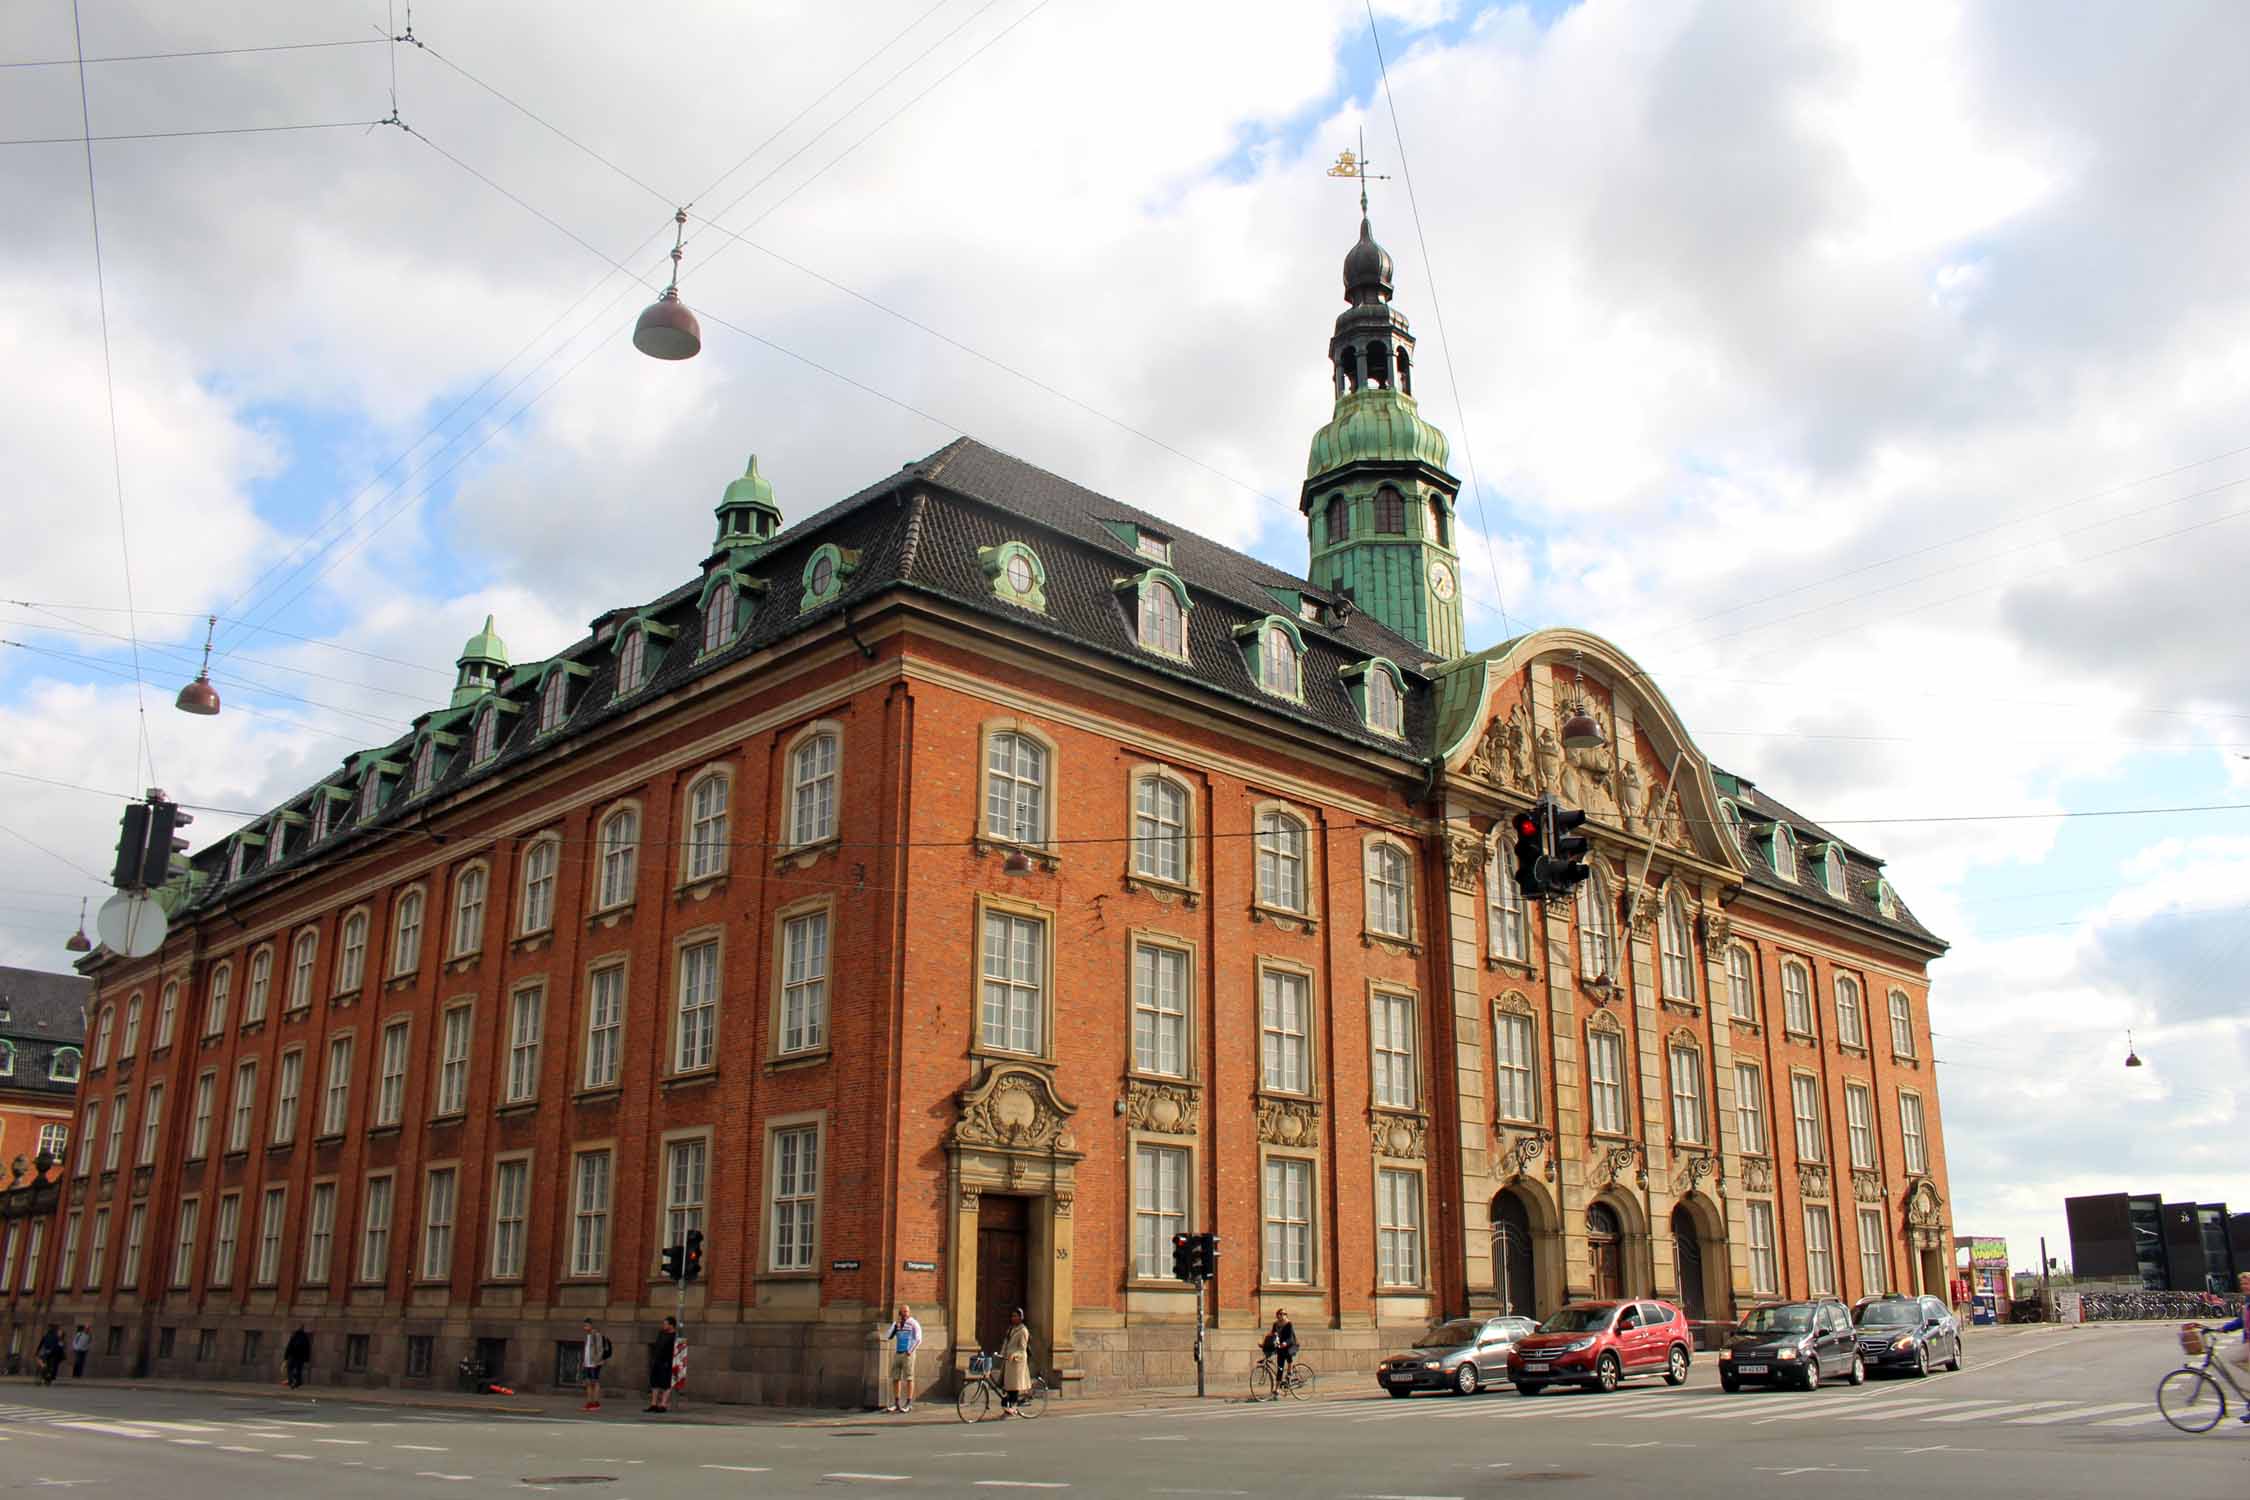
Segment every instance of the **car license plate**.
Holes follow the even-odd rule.
[[[1745,1363],[1736,1365],[1736,1373],[1748,1375],[1752,1374],[1761,1375],[1768,1373],[1768,1366],[1764,1364],[1756,1364]]]
[[[1394,1383],[1412,1383],[1415,1377],[1412,1371],[1393,1371],[1386,1377]]]
[[[1549,1362],[1541,1361],[1526,1361],[1524,1367],[1527,1372],[1544,1372],[1550,1368]]]

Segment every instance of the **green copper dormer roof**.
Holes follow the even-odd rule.
[[[761,471],[757,455],[751,455],[744,475],[729,484],[715,512],[718,524],[714,548],[717,552],[761,548],[780,531],[782,518],[773,487]]]
[[[493,617],[488,614],[482,630],[467,640],[457,661],[456,683],[450,702],[450,708],[458,709],[473,703],[493,689],[508,663],[505,645],[495,632]]]
[[[1308,480],[1360,461],[1419,462],[1444,471],[1449,458],[1449,441],[1442,431],[1420,417],[1415,399],[1397,390],[1383,387],[1364,387],[1338,398],[1333,418],[1316,432],[1311,444],[1307,470]]]

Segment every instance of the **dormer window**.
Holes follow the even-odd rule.
[[[1169,569],[1153,568],[1137,575],[1115,581],[1120,594],[1132,589],[1137,642],[1142,649],[1183,661],[1189,656],[1186,632],[1186,614],[1191,605],[1184,585]]]
[[[706,654],[716,651],[732,641],[738,607],[736,588],[731,582],[725,582],[712,589],[704,607],[701,649]]]
[[[1874,894],[1880,913],[1884,918],[1894,920],[1900,916],[1900,907],[1893,889],[1888,881],[1880,879],[1874,882]]]
[[[379,808],[381,792],[381,771],[371,766],[363,778],[355,815],[357,820],[363,822],[371,818]]]
[[[331,799],[328,794],[329,789],[324,787],[315,791],[310,836],[310,841],[317,842],[325,838],[329,829]]]
[[[858,552],[829,543],[817,548],[806,562],[802,575],[803,592],[800,603],[800,614],[837,599],[858,564]]]
[[[567,717],[569,676],[564,672],[556,670],[550,672],[542,685],[539,702],[538,734],[546,734],[560,727]]]
[[[1832,842],[1824,846],[1822,857],[1823,885],[1829,895],[1840,900],[1848,899],[1849,890],[1847,861],[1842,845]]]
[[[1777,822],[1770,829],[1770,864],[1775,874],[1783,880],[1793,883],[1799,878],[1795,846],[1788,824]]]
[[[81,1054],[77,1048],[63,1047],[54,1053],[50,1063],[49,1074],[50,1082],[77,1082],[81,1073]]]
[[[1033,550],[1021,542],[1009,541],[996,546],[978,549],[978,560],[989,581],[995,597],[1022,608],[1044,614],[1046,605],[1044,590],[1046,575],[1043,565]]]
[[[245,871],[249,846],[239,838],[232,846],[229,854],[227,879],[231,882],[240,879]]]
[[[646,631],[630,627],[623,635],[618,653],[616,696],[621,697],[630,695],[642,685],[646,668]]]
[[[499,714],[496,707],[487,705],[478,715],[473,740],[472,763],[480,764],[491,759],[497,752]]]
[[[1137,540],[1137,550],[1139,554],[1161,564],[1169,564],[1172,559],[1172,538],[1144,528],[1140,530]]]
[[[1293,697],[1301,695],[1301,669],[1296,642],[1292,636],[1277,625],[1270,625],[1264,628],[1261,639],[1261,685],[1271,692]]]
[[[435,744],[433,740],[425,738],[415,751],[412,767],[411,795],[418,796],[427,791],[434,780],[435,768]]]
[[[1382,657],[1349,666],[1340,674],[1364,725],[1375,732],[1403,738],[1404,692],[1403,678],[1394,664]]]

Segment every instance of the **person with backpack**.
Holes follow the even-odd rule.
[[[584,1411],[593,1411],[601,1408],[601,1372],[612,1351],[611,1341],[599,1330],[590,1318],[583,1321],[584,1339],[582,1350],[582,1376],[585,1398]]]

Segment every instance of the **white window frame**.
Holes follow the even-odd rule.
[[[1834,1296],[1837,1292],[1832,1221],[1826,1204],[1808,1203],[1803,1206],[1808,1291],[1815,1296]]]
[[[363,909],[355,909],[346,916],[341,924],[339,950],[335,981],[335,993],[339,995],[354,993],[363,987],[365,972],[365,959],[369,924],[368,913]]]
[[[1054,753],[1050,744],[1019,729],[994,731],[988,735],[984,753],[982,822],[986,839],[1044,849],[1049,841]]]
[[[533,841],[526,849],[520,883],[518,936],[531,936],[550,931],[554,923],[560,839],[547,835]]]
[[[1596,1134],[1625,1135],[1631,1125],[1625,1067],[1624,1037],[1618,1030],[1603,1027],[1588,1029],[1588,1092],[1591,1128]]]
[[[1857,1210],[1857,1234],[1860,1252],[1861,1296],[1873,1296],[1890,1291],[1889,1252],[1886,1216],[1881,1206],[1860,1206]]]
[[[1539,1118],[1539,1086],[1536,1019],[1524,1011],[1506,1009],[1495,1013],[1496,1112],[1499,1119],[1534,1124]]]
[[[1730,1013],[1734,1018],[1755,1024],[1759,1019],[1756,984],[1755,966],[1748,949],[1739,943],[1728,947],[1726,958]]]
[[[1191,1010],[1193,1002],[1193,956],[1190,949],[1137,936],[1133,943],[1132,973],[1133,1067],[1136,1072],[1180,1079],[1190,1076],[1193,1051]]]
[[[1790,1076],[1790,1087],[1794,1133],[1793,1137],[1798,1161],[1823,1164],[1827,1159],[1820,1081],[1814,1074],[1794,1070]]]
[[[769,1231],[769,1272],[813,1271],[817,1263],[822,1141],[818,1123],[774,1127],[768,1132],[772,1173],[767,1220]]]
[[[1783,963],[1781,972],[1784,1003],[1784,1032],[1794,1036],[1813,1036],[1813,1018],[1811,972],[1803,962],[1792,959]]]
[[[1403,736],[1404,699],[1398,682],[1388,671],[1380,667],[1372,667],[1364,675],[1364,690],[1367,707],[1367,727],[1377,732],[1393,736]]]
[[[176,1290],[191,1287],[196,1256],[199,1244],[200,1214],[200,1196],[190,1195],[180,1201],[176,1217],[176,1231],[174,1249],[167,1285]],[[0,1275],[0,1282],[8,1278]]]
[[[1488,858],[1486,878],[1487,892],[1488,945],[1491,958],[1505,962],[1528,963],[1529,948],[1525,901],[1499,848],[1495,847]]]
[[[1177,660],[1188,658],[1186,610],[1170,585],[1160,578],[1148,577],[1142,580],[1138,593],[1136,627],[1138,644],[1145,650]]]
[[[404,1017],[388,1022],[381,1031],[376,1094],[370,1124],[374,1129],[396,1126],[402,1122],[411,1043],[411,1022]],[[330,1116],[324,1115],[324,1127],[330,1123]]]
[[[272,975],[274,963],[274,948],[269,944],[255,951],[249,962],[248,978],[242,1022],[246,1026],[265,1021],[269,1009]]]
[[[285,1229],[287,1190],[286,1184],[266,1185],[261,1194],[258,1247],[253,1265],[252,1282],[253,1287],[271,1287],[278,1284],[282,1241]]]
[[[1135,1141],[1133,1148],[1133,1275],[1140,1281],[1161,1281],[1171,1278],[1170,1248],[1173,1235],[1188,1232],[1192,1154],[1187,1147]]]
[[[464,1002],[448,1006],[441,1015],[440,1048],[435,1114],[440,1117],[461,1114],[467,1110],[474,1020],[472,1003]]]
[[[504,1102],[512,1104],[531,1101],[537,1097],[544,1026],[544,983],[519,986],[511,993],[509,1005],[510,1023]]]
[[[1264,809],[1258,814],[1257,849],[1258,903],[1275,910],[1301,914],[1309,913],[1309,823],[1283,808]]]
[[[1591,875],[1577,886],[1574,900],[1581,976],[1588,979],[1617,978],[1614,910],[1607,876],[1597,863],[1591,867]]]
[[[1665,998],[1693,1001],[1694,996],[1692,939],[1683,896],[1676,890],[1667,894],[1660,910],[1659,929],[1662,976],[1662,991]]]
[[[1133,778],[1133,839],[1131,845],[1131,867],[1134,875],[1181,886],[1190,884],[1191,793],[1183,782],[1151,771]]]
[[[213,970],[208,991],[202,1036],[215,1037],[223,1034],[227,1024],[233,967],[230,962],[220,964]]]
[[[333,1274],[335,1211],[339,1193],[338,1183],[332,1179],[311,1184],[306,1221],[306,1243],[301,1281],[309,1285],[328,1285]]]
[[[1913,1029],[1911,997],[1902,989],[1894,987],[1888,992],[1887,1003],[1893,1056],[1900,1059],[1915,1059],[1917,1055]]]
[[[1699,1048],[1682,1041],[1675,1041],[1667,1047],[1670,1110],[1673,1138],[1683,1144],[1701,1146],[1707,1144],[1707,1115],[1704,1105],[1703,1054]]]
[[[1401,847],[1386,840],[1374,840],[1366,846],[1364,857],[1365,907],[1368,932],[1408,941],[1413,937],[1412,887],[1409,858]]]
[[[1317,1209],[1314,1160],[1301,1157],[1268,1155],[1261,1166],[1262,1240],[1261,1283],[1269,1285],[1311,1286],[1318,1269],[1314,1257],[1314,1231]]]
[[[94,1208],[88,1244],[88,1256],[84,1278],[80,1291],[96,1291],[100,1289],[104,1272],[110,1215],[110,1209],[104,1205]]]
[[[1385,1166],[1376,1172],[1376,1228],[1378,1285],[1392,1289],[1423,1286],[1423,1183],[1421,1171]]]
[[[173,1042],[178,1008],[179,984],[177,980],[168,982],[162,987],[155,1033],[152,1042],[152,1050],[161,1050],[170,1046]]]
[[[590,974],[586,1048],[581,1086],[590,1090],[616,1086],[621,1079],[622,1041],[626,1002],[626,968],[621,963],[596,967]]]
[[[274,1109],[270,1144],[281,1145],[293,1143],[296,1133],[296,1116],[301,1093],[305,1050],[302,1046],[286,1049],[278,1055]]]
[[[140,1284],[142,1253],[145,1241],[147,1217],[147,1203],[135,1202],[128,1210],[125,1238],[122,1244],[118,1285],[120,1289],[137,1288]]]
[[[241,1201],[242,1195],[238,1190],[220,1194],[213,1222],[213,1248],[206,1279],[207,1289],[230,1289],[234,1281],[235,1259],[239,1241]]]
[[[1909,1176],[1925,1176],[1928,1171],[1926,1116],[1922,1100],[1918,1093],[1900,1090],[1899,1097],[1901,1127],[1902,1163]]]
[[[138,1155],[135,1166],[147,1167],[155,1164],[161,1134],[162,1116],[165,1085],[164,1080],[153,1080],[143,1091],[143,1111]]]
[[[1779,1292],[1774,1209],[1770,1202],[1752,1200],[1747,1203],[1748,1254],[1750,1286],[1754,1295],[1776,1296]]]
[[[115,1006],[105,1005],[97,1018],[95,1033],[94,1053],[96,1066],[103,1066],[108,1063],[115,1030]]]
[[[696,778],[687,789],[686,804],[689,837],[686,852],[685,879],[691,883],[727,874],[730,863],[729,833],[732,778],[725,770],[711,770]]]
[[[1258,686],[1269,694],[1294,699],[1302,699],[1302,664],[1294,638],[1278,622],[1270,622],[1259,628],[1259,663]]]
[[[1418,1092],[1415,999],[1411,994],[1379,988],[1370,994],[1371,1051],[1370,1056],[1370,1083],[1373,1103],[1382,1108],[1413,1110],[1418,1106]]]
[[[467,865],[455,875],[449,956],[457,959],[481,953],[487,895],[489,888],[489,869],[483,862]]]
[[[136,991],[129,997],[125,1010],[125,1019],[118,1052],[119,1058],[130,1058],[136,1056],[143,1005],[143,995]],[[106,1056],[97,1052],[97,1062],[107,1062]]]
[[[249,1058],[238,1062],[235,1070],[225,1148],[228,1154],[245,1152],[250,1148],[254,1127],[259,1059]]]
[[[647,666],[645,629],[629,626],[623,633],[617,652],[618,663],[614,696],[618,698],[629,696],[642,686]]]
[[[103,1169],[106,1173],[120,1167],[130,1098],[122,1088],[111,1099],[112,1117],[103,1149]]]
[[[1763,1156],[1770,1152],[1763,1087],[1763,1069],[1755,1062],[1737,1061],[1735,1065],[1735,1095],[1739,1148],[1744,1155]]]
[[[55,1290],[59,1292],[70,1289],[75,1278],[77,1267],[77,1246],[82,1223],[82,1210],[74,1208],[66,1215],[58,1256]]]
[[[422,1231],[419,1249],[419,1280],[434,1282],[450,1281],[454,1246],[455,1215],[458,1202],[459,1172],[455,1165],[448,1164],[425,1169],[422,1207]]]
[[[601,820],[597,837],[598,885],[597,912],[629,906],[635,898],[637,879],[637,857],[640,838],[640,810],[637,804],[628,804],[614,809]]]
[[[841,765],[841,733],[825,725],[803,735],[789,750],[789,819],[791,847],[804,847],[836,839]]]
[[[355,1285],[387,1284],[390,1259],[392,1224],[396,1203],[395,1176],[389,1172],[367,1176],[363,1197]]]
[[[100,1097],[86,1100],[83,1112],[76,1159],[73,1170],[75,1176],[86,1176],[91,1172],[103,1101]]]
[[[1310,1094],[1313,1081],[1313,1031],[1315,1002],[1312,976],[1294,969],[1261,965],[1259,972],[1260,1006],[1260,1086],[1263,1091],[1296,1095]]]
[[[689,1232],[704,1230],[708,1199],[710,1137],[699,1134],[674,1138],[665,1143],[663,1246],[684,1246]]]
[[[987,905],[981,912],[978,1035],[981,1049],[1044,1057],[1047,1043],[1052,941],[1051,922],[1045,914]]]
[[[349,1107],[354,1047],[354,1038],[350,1033],[329,1038],[324,1052],[325,1064],[319,1136],[324,1137],[341,1136],[349,1124]]]
[[[498,1159],[494,1173],[494,1223],[490,1254],[490,1274],[493,1280],[517,1281],[523,1278],[527,1255],[531,1162],[526,1156]]]
[[[1878,1166],[1873,1115],[1874,1111],[1872,1089],[1864,1083],[1847,1080],[1844,1085],[1847,1120],[1847,1136],[1850,1165],[1855,1169],[1870,1170]]]
[[[1836,1009],[1838,1045],[1846,1047],[1864,1048],[1866,1044],[1864,990],[1856,976],[1839,973],[1833,976],[1833,996]]]
[[[675,1002],[673,1017],[673,1073],[682,1074],[708,1070],[716,1065],[716,1034],[723,981],[723,950],[716,934],[682,941],[677,947],[674,960]]]
[[[831,910],[825,906],[782,916],[780,952],[781,969],[779,1026],[776,1052],[786,1055],[821,1051],[828,1046],[829,987],[833,930]]]
[[[297,934],[292,945],[292,961],[287,1002],[288,1012],[293,1014],[309,1008],[313,999],[313,985],[317,973],[318,951],[318,936],[316,931],[308,929]]]
[[[399,899],[393,922],[390,974],[395,978],[417,973],[421,962],[423,918],[425,899],[422,891],[417,888],[403,894]]]
[[[560,666],[548,672],[541,686],[538,703],[538,719],[536,733],[543,735],[562,727],[568,717],[568,692],[569,672]]]

